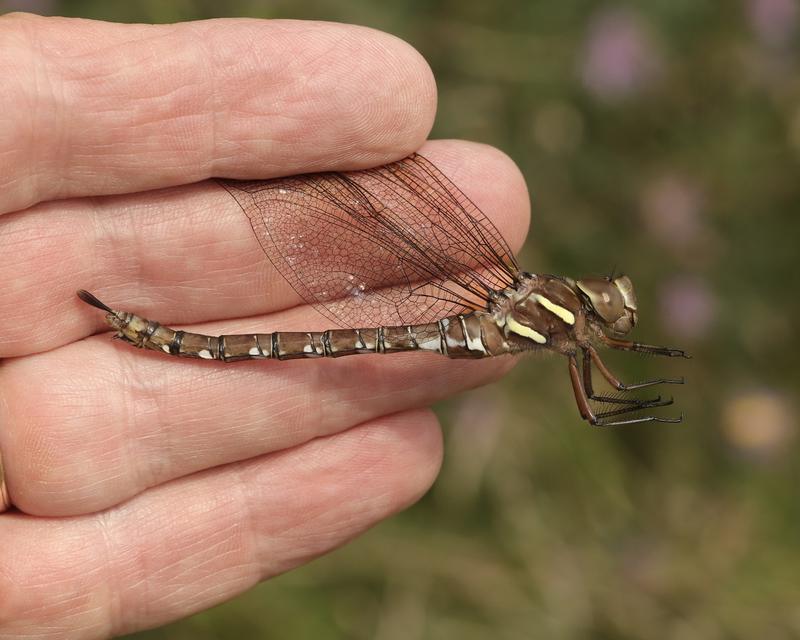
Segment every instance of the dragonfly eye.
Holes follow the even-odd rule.
[[[615,278],[611,281],[623,297],[625,307],[633,312],[637,311],[637,302],[632,282],[628,276],[621,275]]]
[[[637,319],[636,309],[637,305],[632,283],[627,276],[619,276],[611,280],[604,278],[587,278],[581,279],[576,282],[577,287],[584,297],[591,310],[616,334],[623,335],[629,332],[636,323]]]

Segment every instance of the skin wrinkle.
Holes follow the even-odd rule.
[[[134,494],[182,475],[181,471],[175,468],[176,461],[186,460],[187,456],[177,453],[186,450],[187,442],[183,441],[178,445],[174,440],[174,431],[167,426],[170,422],[162,416],[169,415],[159,400],[158,385],[153,386],[146,383],[147,378],[131,374],[135,369],[129,360],[118,370],[126,372],[119,385],[124,391],[123,395],[132,399],[120,421],[124,424],[133,425],[126,428],[131,446],[127,447],[129,452],[126,456],[127,465],[132,473],[135,484]],[[197,388],[199,380],[217,375],[210,370],[208,373],[192,380],[192,387]],[[174,391],[171,397],[176,397],[178,389],[168,381],[167,385]],[[144,443],[156,445],[142,448]],[[130,383],[134,377],[138,382]]]
[[[93,73],[75,77],[75,59],[68,65],[63,65],[65,77],[72,74],[71,82],[76,86],[76,92],[83,100],[90,99],[108,107],[95,111],[110,115],[118,112],[119,116],[117,124],[106,124],[103,136],[108,139],[125,139],[130,136],[129,129],[140,131],[145,147],[150,146],[147,126],[155,123],[157,132],[164,129],[166,133],[160,133],[159,144],[171,138],[196,140],[200,139],[200,127],[189,127],[181,136],[179,123],[195,114],[184,111],[176,111],[175,107],[194,103],[191,97],[197,90],[197,83],[190,82],[185,72],[188,65],[182,63],[186,56],[180,55],[174,65],[181,74],[181,83],[177,86],[169,81],[170,69],[164,70],[164,63],[169,64],[170,58],[165,59],[153,52],[151,43],[157,41],[163,45],[170,40],[170,34],[149,37],[138,41],[135,47],[125,46],[123,64],[112,67],[107,78],[97,74],[94,63],[97,56],[95,52],[81,54],[80,59],[88,62],[81,67]],[[126,80],[130,77],[136,78],[142,70],[152,68],[151,81],[145,87],[146,94],[139,93],[131,99]],[[125,100],[109,100],[109,86],[116,92],[125,96]],[[162,172],[173,166],[184,166],[183,162],[162,163],[158,163]],[[133,160],[132,166],[137,166],[136,150],[126,155]],[[88,157],[96,156],[96,141]],[[136,145],[136,140],[128,140],[129,145]],[[118,60],[120,56],[111,56],[110,60]],[[102,91],[91,91],[96,87],[101,87]],[[117,162],[120,167],[124,167],[126,163]],[[168,92],[161,91],[165,86]]]
[[[298,23],[282,24],[239,20],[234,30],[233,23],[216,22],[177,27],[130,25],[129,31],[111,26],[98,27],[78,20],[48,21],[27,16],[5,17],[3,27],[22,25],[38,37],[39,60],[45,60],[50,80],[56,87],[54,74],[61,72],[60,90],[49,93],[62,97],[61,103],[51,98],[52,108],[60,109],[59,154],[48,154],[49,168],[58,175],[51,177],[42,172],[42,197],[78,195],[87,179],[103,191],[122,191],[130,176],[136,181],[137,159],[136,142],[141,137],[184,140],[190,145],[176,158],[156,147],[149,150],[156,155],[150,164],[159,164],[161,184],[181,178],[192,180],[204,177],[212,167],[226,174],[217,158],[204,157],[209,148],[220,148],[225,135],[240,132],[256,163],[264,168],[264,151],[288,155],[272,164],[292,174],[291,160],[304,148],[316,155],[319,169],[333,161],[357,162],[360,166],[388,161],[382,138],[387,128],[394,131],[400,145],[417,146],[423,139],[433,118],[432,102],[411,101],[400,111],[396,102],[396,93],[431,74],[422,60],[407,44],[365,28],[353,28],[330,24],[300,27]],[[255,56],[249,67],[261,71],[257,89],[249,92],[259,96],[259,121],[272,122],[275,116],[262,113],[269,90],[263,87],[270,70],[263,71],[265,61],[282,58],[264,54],[277,51],[299,51],[290,64],[314,66],[314,57],[327,60],[326,74],[338,72],[318,89],[327,93],[316,97],[304,112],[303,130],[321,129],[332,121],[319,112],[320,99],[341,94],[337,123],[343,130],[334,132],[331,142],[345,142],[345,149],[316,140],[316,146],[293,145],[279,150],[270,145],[260,150],[252,132],[270,130],[249,118],[221,132],[221,112],[194,118],[201,106],[226,98],[236,105],[245,102],[202,81],[200,77],[213,73],[213,65],[192,66],[189,76],[195,79],[187,96],[160,92],[170,74],[181,73],[185,93],[188,63],[180,64],[188,57],[218,54],[224,41],[229,52],[232,32],[244,36],[233,40],[255,42],[245,54]],[[392,103],[345,100],[341,87],[356,89],[357,78],[346,77],[353,51],[376,51],[392,74],[384,74],[381,84],[393,84],[396,90],[384,92]],[[141,84],[145,94],[137,108],[120,110],[119,117],[97,118],[98,114],[112,114],[123,89],[115,87],[114,78],[124,83],[124,96],[140,96],[143,92],[130,89]],[[282,112],[281,98],[288,98],[286,78],[292,66],[283,65],[275,69],[271,102]],[[93,29],[104,36],[91,49],[82,39],[65,40],[52,25],[68,30]],[[111,137],[124,141],[104,163],[105,171],[91,171],[87,166]],[[172,122],[162,109],[177,100],[179,110],[190,117]],[[315,47],[297,48],[297,33],[315,33]],[[240,75],[246,72],[241,49],[227,54]],[[158,53],[167,47],[173,53],[171,58],[178,61],[173,71],[163,72],[164,56]],[[147,118],[153,123],[153,113],[160,113],[158,136],[148,134]],[[36,130],[52,132],[53,126],[42,114]],[[381,154],[361,144],[367,140],[380,140]],[[77,112],[69,107],[80,100],[96,105]],[[69,159],[72,168],[68,176],[60,175],[57,168]],[[140,78],[160,60],[158,68],[146,84]],[[202,174],[184,175],[186,167],[205,167]],[[208,34],[198,47],[196,34],[204,32]],[[297,134],[298,126],[291,126],[284,135]],[[71,132],[89,132],[78,141]],[[424,109],[425,127],[420,126],[420,111]],[[98,86],[106,87],[106,94],[92,89]],[[327,158],[319,158],[320,150],[327,150]],[[387,117],[375,119],[372,113],[381,113]],[[364,81],[372,70],[365,66]],[[228,154],[240,166],[238,155]],[[268,34],[267,38],[256,38],[256,34]],[[401,113],[399,124],[393,114]],[[300,91],[299,84],[288,91]],[[363,131],[366,140],[357,140]],[[393,157],[401,155],[395,147]],[[361,102],[361,111],[353,108]],[[133,32],[134,37],[120,37]]]
[[[86,277],[89,284],[86,286],[96,287],[95,278],[93,274],[100,274],[102,272],[99,266],[103,263],[100,257],[102,243],[91,241],[97,237],[96,233],[98,229],[103,229],[104,225],[103,215],[101,216],[97,200],[94,197],[85,199],[88,206],[88,216],[90,220],[90,225],[83,227],[81,236],[82,242],[82,246],[89,249],[81,252],[81,263],[80,273]]]
[[[38,510],[35,505],[31,505],[30,495],[36,496],[41,502],[61,505],[80,504],[85,497],[95,495],[94,487],[100,489],[109,484],[129,484],[128,482],[114,483],[113,479],[122,479],[122,468],[114,454],[115,450],[103,446],[105,442],[113,443],[119,439],[111,439],[106,431],[100,431],[94,435],[93,445],[99,453],[87,460],[81,468],[80,482],[76,482],[75,468],[69,455],[65,456],[64,451],[80,446],[84,435],[80,428],[81,419],[85,421],[100,414],[81,411],[79,402],[72,405],[60,401],[59,387],[44,401],[28,407],[24,401],[18,407],[18,415],[25,416],[29,423],[25,424],[18,418],[11,427],[22,437],[15,448],[26,452],[24,457],[14,456],[22,465],[28,460],[28,481],[23,485],[24,491],[18,492],[16,503],[22,508],[28,507],[33,512]],[[59,421],[57,414],[59,410],[68,414]],[[48,422],[56,425],[56,429],[47,429]]]
[[[137,419],[135,423],[143,425],[136,432],[136,437],[140,444],[154,445],[140,451],[139,455],[129,458],[129,465],[144,467],[145,472],[135,474],[142,479],[140,491],[183,475],[179,464],[197,456],[196,449],[183,437],[167,426],[171,422],[163,416],[170,415],[171,401],[180,396],[181,389],[179,385],[171,384],[172,380],[167,382],[173,392],[167,399],[166,406],[158,400],[159,393],[153,393],[156,418],[148,420]],[[213,377],[214,373],[209,371],[207,375],[192,380],[192,387],[197,388],[203,379]],[[182,420],[181,427],[191,432],[191,420]],[[207,442],[200,451],[209,450]],[[217,432],[213,434],[221,438],[223,433]],[[192,464],[192,468],[197,468],[197,464]]]
[[[70,135],[72,127],[67,125],[69,113],[70,93],[62,75],[52,74],[47,61],[52,62],[46,51],[47,47],[46,42],[41,38],[42,34],[35,28],[34,24],[23,19],[24,31],[29,37],[30,58],[38,72],[33,76],[37,83],[33,93],[36,97],[30,112],[30,120],[33,130],[41,133],[41,144],[33,140],[33,148],[47,150],[46,157],[32,158],[28,166],[35,167],[45,166],[50,169],[45,173],[39,171],[36,175],[39,180],[36,186],[36,192],[53,192],[58,193],[69,189],[70,176],[54,169],[59,166],[69,166],[69,161],[73,148],[73,141]],[[45,81],[48,91],[43,91],[41,79]],[[49,103],[42,101],[43,94],[49,96]],[[54,113],[42,115],[42,111]],[[44,185],[41,180],[48,181]]]
[[[130,509],[124,507],[120,510],[101,514],[101,518],[104,522],[104,530],[108,560],[107,566],[115,569],[108,572],[119,576],[111,590],[112,596],[109,601],[112,606],[108,616],[110,629],[108,635],[117,635],[127,627],[126,616],[135,619],[147,619],[151,607],[157,602],[158,596],[150,593],[150,585],[154,575],[147,561],[149,551],[145,546],[129,545],[121,545],[120,542],[128,537],[121,533],[126,529],[125,523],[130,522]],[[154,604],[131,610],[130,601]],[[138,599],[126,597],[135,592],[139,595]],[[168,556],[168,561],[173,559]]]
[[[240,412],[247,410],[248,418],[246,424],[255,424],[260,432],[254,442],[272,443],[270,451],[277,447],[296,446],[322,435],[326,435],[327,431],[318,428],[321,423],[313,419],[318,412],[318,404],[307,394],[302,393],[298,394],[292,392],[296,387],[295,382],[289,381],[283,386],[276,386],[261,397],[252,397],[248,403],[237,402],[235,412],[230,418],[237,418],[236,422],[241,426],[242,422]],[[224,435],[215,429],[214,438],[218,440]],[[312,426],[311,431],[303,426],[310,422]],[[180,449],[186,449],[186,443],[182,440]],[[242,452],[252,454],[252,447]],[[269,382],[274,383],[275,379],[272,375]],[[276,425],[280,425],[280,429],[274,429]],[[241,431],[238,427],[235,436]],[[262,377],[254,372],[255,376]],[[162,423],[161,428],[166,428]]]
[[[327,76],[320,76],[318,66],[318,60],[329,56],[330,52],[336,52],[338,44],[351,42],[352,38],[348,35],[342,35],[325,50],[314,58],[299,58],[296,63],[297,68],[290,66],[292,84],[287,85],[286,93],[304,97],[302,104],[309,104],[314,108],[318,101],[314,96],[320,92],[315,85],[309,84],[314,80],[318,81],[324,78],[325,84],[321,85],[322,94],[330,98],[329,85],[339,84],[330,81]],[[334,128],[337,134],[337,141],[344,144],[349,148],[352,144],[354,131],[341,129],[340,125]],[[297,129],[293,127],[283,129],[286,133],[285,138],[296,144],[297,137]],[[336,109],[337,117],[341,126],[341,122],[364,122],[365,118],[344,117]],[[292,121],[297,120],[301,125],[304,132],[308,131],[308,125],[303,116],[290,117]],[[352,100],[348,100],[341,103],[344,110],[349,110],[353,104]],[[381,109],[393,106],[393,102],[389,104],[380,104]],[[406,117],[406,122],[414,121],[414,117]],[[301,140],[316,136],[302,135]],[[313,67],[310,73],[305,72],[307,67]],[[277,135],[275,139],[283,139],[284,135]],[[367,103],[371,108],[374,104],[374,100]],[[323,131],[327,128],[321,125],[317,127]],[[318,146],[318,142],[312,142],[312,146]],[[385,49],[381,49],[381,53],[386,53]],[[314,91],[309,91],[310,87],[314,87]],[[285,96],[284,103],[289,101]],[[402,138],[405,136],[396,136]]]
[[[215,170],[218,161],[219,143],[219,123],[218,119],[221,115],[219,89],[217,81],[218,72],[212,72],[216,58],[212,55],[207,42],[199,33],[195,33],[195,41],[198,48],[202,53],[203,60],[202,69],[205,73],[204,83],[207,89],[203,104],[207,122],[204,128],[207,142],[205,154],[206,158],[206,170],[211,177],[217,174]]]
[[[241,465],[205,472],[203,476],[219,476],[212,486],[215,491],[203,502],[190,504],[190,510],[204,516],[197,529],[183,530],[182,538],[171,543],[169,536],[152,536],[162,529],[169,529],[175,516],[175,505],[186,504],[186,496],[201,477],[192,476],[154,490],[164,500],[153,512],[140,497],[116,509],[111,523],[140,523],[133,529],[105,526],[110,542],[106,547],[109,553],[130,566],[132,552],[140,551],[143,581],[135,581],[123,564],[118,568],[113,562],[109,569],[120,576],[122,609],[129,619],[136,619],[137,611],[153,611],[156,623],[167,620],[178,611],[194,610],[214,603],[253,584],[258,576],[269,576],[286,570],[300,558],[314,557],[333,546],[338,546],[384,516],[387,509],[394,512],[424,491],[420,478],[402,475],[399,468],[392,472],[403,480],[397,487],[398,502],[388,505],[382,498],[375,502],[342,500],[352,492],[363,493],[363,476],[330,485],[336,492],[327,495],[317,494],[311,503],[298,503],[284,489],[311,481],[324,470],[333,471],[352,460],[353,445],[329,440],[311,445],[312,451],[301,448],[272,455],[260,461],[252,460]],[[334,503],[354,505],[345,513],[328,511],[330,524],[322,523],[323,535],[299,529],[293,537],[273,536],[261,521],[274,522],[269,515],[278,505],[287,504],[295,515],[305,512],[309,506],[326,505],[331,495],[338,496]],[[365,439],[364,433],[352,434],[358,452],[367,456],[359,466],[371,469],[381,466],[369,460],[376,450],[384,460],[403,459],[403,451],[417,452],[427,446],[403,430],[394,431],[396,437],[385,438],[384,431],[373,426],[366,429],[373,434]],[[233,575],[227,583],[234,585],[229,591],[209,590],[210,581],[220,583],[212,558],[219,557],[220,544],[243,558],[236,566],[245,568],[238,582]],[[171,547],[181,545],[182,539],[199,541],[190,547],[197,550],[178,563],[171,560],[177,556]],[[244,526],[239,519],[244,506],[260,510],[250,518],[256,523]],[[92,592],[106,583],[98,573],[81,591]],[[232,499],[229,485],[233,473],[241,496]],[[82,534],[74,538],[83,541],[86,548],[96,546],[94,538]],[[135,544],[140,538],[162,540],[160,545]],[[140,584],[142,593],[131,593],[130,584]],[[189,523],[195,522],[194,513],[180,515]],[[71,522],[90,524],[96,515]],[[247,535],[252,531],[261,532],[261,542]],[[67,612],[79,620],[83,610]],[[208,526],[211,539],[201,545],[199,540],[208,540],[204,532]],[[354,525],[348,528],[335,525],[344,521]],[[210,600],[200,600],[203,593],[211,593]],[[136,602],[144,602],[145,608],[135,609]],[[255,557],[260,559],[258,565],[247,560]],[[366,522],[358,517],[359,512],[368,518]],[[419,470],[429,465],[412,465]],[[258,497],[265,490],[267,499]],[[121,544],[125,539],[133,545]],[[268,462],[266,469],[260,462]]]
[[[127,442],[125,457],[127,461],[128,472],[131,476],[135,494],[156,485],[166,477],[173,478],[180,475],[173,468],[170,452],[173,451],[172,433],[170,429],[148,427],[147,425],[162,425],[164,421],[158,383],[152,384],[128,359],[119,370],[124,378],[121,388],[125,389],[124,397],[130,399],[126,404],[125,415],[121,417],[128,437],[121,438]],[[153,450],[143,450],[142,445],[148,440],[142,440],[138,435],[142,433],[150,433],[157,438],[161,445]],[[129,489],[126,495],[132,495]]]
[[[77,536],[70,528],[80,524],[75,518],[52,523],[44,531],[45,537],[50,540],[54,531],[64,534],[61,545],[55,555],[46,562],[36,560],[29,566],[16,559],[21,572],[20,588],[15,591],[16,599],[11,601],[10,615],[4,618],[18,629],[36,628],[45,637],[63,637],[63,631],[71,627],[66,623],[73,618],[80,618],[84,629],[91,629],[86,613],[96,610],[91,608],[91,594],[84,588],[89,581],[97,578],[101,570],[99,566],[94,570],[91,562],[97,557],[92,547],[91,553],[85,553],[90,547],[85,535]],[[16,521],[9,522],[11,533],[25,524],[25,516],[19,516]],[[32,539],[21,551],[33,550],[39,541]],[[42,597],[43,590],[52,590],[53,597]],[[49,625],[37,624],[37,620],[55,620]],[[89,602],[89,606],[75,607],[75,605]],[[10,631],[9,625],[5,625],[3,630]],[[72,571],[77,567],[81,567],[79,572]],[[81,557],[86,555],[88,562]]]
[[[125,253],[130,255],[128,272],[122,277],[129,282],[138,283],[137,298],[148,298],[147,294],[142,285],[152,280],[149,276],[151,272],[146,262],[141,260],[141,256],[146,256],[149,252],[149,242],[150,234],[146,233],[148,226],[152,224],[163,225],[163,221],[153,218],[149,212],[142,217],[138,209],[133,207],[126,207],[123,211],[123,215],[116,222],[116,229],[124,229],[126,236],[133,239],[125,243]],[[110,255],[117,257],[124,253],[118,249],[112,247]],[[176,193],[171,187],[164,196],[168,199]],[[112,236],[111,245],[119,240],[119,235]],[[133,244],[132,251],[128,248],[127,244]],[[116,268],[110,271],[120,273]]]
[[[344,55],[328,55],[332,52],[336,53],[336,44],[351,41],[350,33],[340,35],[320,54],[315,54],[316,58],[297,57],[287,65],[290,82],[286,84],[282,94],[282,100],[278,102],[285,107],[292,104],[308,105],[313,113],[320,100],[315,96],[321,92],[311,82],[325,80],[321,87],[322,93],[329,103],[331,96],[336,97],[337,91],[329,91],[341,83],[329,80],[330,74],[321,77],[318,68],[314,68],[310,74],[305,71],[308,66],[316,67],[316,59],[326,57],[335,59],[348,57]],[[295,116],[291,109],[285,109],[290,115],[288,120],[298,122],[303,135],[297,136],[298,128],[294,127],[288,128],[280,127],[273,140],[286,140],[296,147],[298,138],[302,141],[308,138],[309,124],[304,112]],[[341,113],[334,108],[339,125],[335,128],[337,136],[335,140],[351,148],[353,141],[352,131],[340,130],[342,122],[347,123],[354,119],[342,114],[349,111],[353,103],[351,99],[338,104],[345,110]],[[312,131],[325,130],[323,123],[319,123]],[[302,98],[302,102],[291,101],[292,94]],[[319,148],[319,140],[311,143],[310,149]],[[273,114],[273,118],[286,118],[281,112]],[[328,72],[336,69],[335,65],[327,64]],[[340,148],[339,158],[343,155]],[[309,87],[314,90],[309,92]],[[408,118],[411,122],[414,118]]]
[[[95,213],[93,217],[94,223],[90,229],[94,236],[87,240],[87,246],[92,246],[95,255],[99,255],[94,273],[106,279],[105,274],[114,274],[117,281],[128,286],[132,283],[138,283],[142,282],[137,277],[140,271],[138,258],[140,254],[138,250],[145,246],[144,239],[138,234],[127,230],[131,228],[131,213],[126,207],[117,215],[106,215],[107,203],[103,200],[99,200],[92,198],[92,206]],[[125,247],[122,251],[115,248],[115,243]],[[119,286],[112,283],[103,282],[103,286]],[[128,250],[128,243],[134,246],[134,250]],[[134,292],[133,297],[139,297]]]
[[[275,155],[276,143],[279,139],[278,132],[281,128],[276,126],[281,118],[290,118],[285,114],[281,114],[281,109],[291,114],[291,105],[278,95],[274,95],[283,90],[273,84],[269,85],[271,98],[267,104],[262,100],[258,109],[251,108],[249,101],[234,98],[226,105],[221,93],[217,90],[216,97],[219,104],[215,106],[220,118],[224,115],[227,122],[227,127],[217,125],[215,129],[215,151],[219,154],[212,159],[209,171],[213,176],[240,177],[250,177],[231,169],[228,162],[233,166],[259,166],[266,176],[281,174],[282,161],[271,160]],[[269,122],[269,126],[257,127],[250,123],[263,119]],[[220,135],[223,130],[228,132],[227,136]],[[255,55],[253,51],[248,51],[247,56]],[[221,109],[219,105],[225,105],[225,111]],[[225,75],[223,70],[219,75]]]
[[[425,80],[421,83],[425,89],[424,93],[431,93],[421,101],[416,93],[412,97],[408,87],[402,84],[397,88],[385,88],[383,98],[384,111],[389,113],[391,117],[386,117],[387,125],[382,134],[373,137],[373,148],[383,152],[395,147],[391,140],[392,132],[396,131],[410,120],[402,115],[420,104],[436,103],[435,83],[433,79],[432,72],[425,61],[420,57],[420,67],[425,69]],[[371,125],[372,117],[377,123],[380,112],[371,92],[370,99],[366,101],[367,110],[365,119],[360,122],[354,120],[354,124],[358,125],[363,123],[363,128],[380,129]],[[399,76],[408,72],[403,66],[398,64],[399,60],[390,57],[388,68]],[[430,132],[434,119],[426,114],[419,113],[419,117],[427,120],[424,127],[426,134]],[[410,152],[419,147],[415,144],[410,144],[406,151]],[[411,136],[400,136],[407,139]]]
[[[370,471],[392,465],[396,452],[386,451],[373,430],[356,428],[347,435],[356,439],[346,458],[342,458],[334,439],[322,438],[311,443],[305,452],[307,456],[303,468],[308,477],[317,478],[315,495],[311,502],[298,505],[304,516],[302,522],[278,529],[273,526],[269,531],[272,540],[285,540],[285,546],[291,550],[289,560],[291,564],[304,562],[318,554],[326,539],[331,537],[341,540],[341,544],[363,531],[363,511],[396,512],[415,502],[427,489],[441,463],[442,447],[441,434],[437,428],[436,455],[432,465],[416,474],[398,474],[406,481],[395,486],[394,492],[388,486],[384,491],[374,493],[384,474],[374,479]],[[350,508],[344,513],[340,513],[335,506],[341,503],[340,494],[361,495],[363,486],[370,486],[373,490],[369,499],[356,499],[350,502]],[[423,419],[437,422],[431,411],[424,410],[411,413],[417,418],[408,421],[419,424]],[[356,472],[342,477],[336,470],[344,467]],[[401,415],[383,416],[380,421],[393,421]],[[308,528],[315,533],[309,535],[304,533]],[[417,489],[409,491],[412,486]]]
[[[135,248],[131,251],[125,250],[132,255],[136,261],[135,271],[127,273],[126,277],[134,282],[145,283],[157,280],[163,269],[159,267],[152,268],[146,260],[140,259],[153,254],[148,242],[151,236],[164,237],[167,245],[171,247],[174,243],[170,240],[181,233],[182,229],[170,230],[165,234],[147,233],[149,225],[156,225],[156,229],[164,225],[171,225],[172,221],[165,221],[158,210],[142,216],[138,206],[125,208],[122,226],[135,241]],[[181,188],[170,188],[165,196],[180,200],[186,191]],[[241,216],[229,215],[230,223],[239,221]],[[195,244],[197,254],[205,243]],[[210,273],[204,270],[202,274],[203,279],[207,279]],[[111,255],[119,255],[122,251],[116,250]],[[213,238],[209,235],[207,242],[211,243]],[[209,252],[203,250],[202,255],[206,256]],[[160,250],[158,255],[163,256],[164,252]],[[147,298],[146,294],[142,291],[141,296]],[[242,221],[243,228],[246,223]],[[186,223],[179,219],[181,223]],[[115,271],[112,266],[111,271]]]
[[[128,490],[127,496],[135,495],[145,488],[152,486],[154,479],[146,476],[150,463],[155,464],[155,460],[142,460],[148,464],[134,464],[141,457],[138,449],[141,443],[137,435],[140,431],[140,417],[143,412],[139,407],[148,403],[158,409],[158,402],[148,387],[140,377],[136,367],[117,352],[110,354],[114,363],[109,369],[120,382],[119,386],[124,389],[126,393],[114,394],[121,402],[117,404],[117,410],[110,411],[111,419],[110,424],[119,425],[116,441],[118,447],[122,445],[120,471],[120,478],[128,482],[107,484],[103,493],[85,493],[81,501],[95,503],[100,496],[119,493],[119,487],[126,484],[134,490]],[[103,508],[108,505],[104,504],[96,508]]]
[[[35,31],[24,26],[17,32],[26,39],[21,45],[29,50],[30,55],[17,56],[21,60],[26,60],[31,63],[25,75],[19,75],[20,78],[24,77],[26,81],[18,95],[31,97],[21,114],[18,109],[11,112],[23,117],[22,121],[28,125],[29,139],[25,141],[21,141],[23,146],[14,146],[19,149],[24,149],[37,155],[31,156],[29,164],[34,167],[38,167],[46,163],[47,158],[43,158],[35,152],[48,148],[38,143],[36,120],[38,110],[41,105],[42,86],[41,77],[47,77],[41,57],[36,54],[37,47],[33,44],[37,41]],[[12,121],[15,129],[19,128],[19,122],[17,118]],[[42,176],[38,173],[33,176],[34,180]],[[30,92],[24,90],[32,85]],[[53,87],[48,81],[47,86]]]
[[[252,576],[253,584],[264,578],[262,572],[259,568],[267,565],[265,561],[259,562],[258,553],[258,535],[262,529],[257,526],[257,519],[253,507],[256,502],[247,498],[253,492],[243,475],[243,467],[234,465],[230,468],[234,477],[233,489],[240,500],[238,512],[240,516],[240,525],[246,550],[242,555],[248,560],[241,564],[249,568],[253,567],[254,571]]]
[[[103,566],[110,567],[116,565],[115,558],[124,558],[129,561],[128,554],[115,543],[117,536],[113,535],[119,520],[114,518],[113,512],[99,513],[95,519],[95,530],[102,544],[96,544],[94,548],[99,548],[103,559]],[[109,634],[113,633],[118,627],[125,608],[121,598],[121,593],[123,592],[122,581],[127,578],[125,572],[110,572],[110,588],[106,589],[109,595],[104,610],[106,621],[106,629]],[[142,583],[146,585],[144,578]]]
[[[143,611],[144,619],[161,620],[170,610],[179,609],[184,605],[190,610],[196,610],[199,595],[206,592],[184,576],[188,573],[196,573],[205,566],[212,567],[219,562],[220,554],[216,551],[221,545],[230,547],[231,554],[248,556],[242,543],[242,527],[238,520],[239,515],[247,506],[246,496],[228,482],[233,470],[225,469],[226,492],[224,501],[210,493],[204,503],[192,505],[192,509],[210,515],[208,521],[230,523],[224,524],[222,530],[215,525],[204,543],[200,544],[202,529],[195,533],[184,528],[181,537],[173,544],[180,544],[183,539],[193,541],[187,546],[181,545],[184,555],[174,553],[168,538],[164,538],[163,550],[168,561],[151,567],[153,561],[148,557],[152,550],[141,546],[141,561],[143,582],[146,589],[151,582],[174,585],[172,589],[165,591],[163,597],[141,598],[145,602],[151,602]],[[209,570],[203,576],[214,595],[210,602],[218,602],[220,598],[219,570]],[[237,591],[250,586],[256,582],[256,577],[241,576],[237,582]],[[170,502],[183,502],[177,499],[186,489],[179,486]],[[163,528],[172,528],[175,515],[164,519]],[[125,620],[118,631],[133,630]],[[235,571],[236,566],[249,566],[249,563],[239,562],[227,571]],[[192,519],[182,513],[181,522],[191,523]],[[233,518],[217,512],[222,510],[237,516]],[[168,487],[167,492],[172,493]]]
[[[310,461],[304,459],[304,475],[316,477],[314,497],[303,496],[296,493],[284,494],[279,502],[267,499],[274,506],[276,516],[267,523],[256,522],[256,530],[262,532],[263,541],[258,545],[255,557],[262,568],[261,579],[268,578],[284,572],[292,565],[301,564],[318,555],[320,547],[324,547],[330,533],[330,529],[316,532],[315,528],[326,514],[336,513],[343,506],[338,498],[338,491],[328,491],[321,500],[319,494],[320,489],[332,488],[325,475]],[[304,515],[301,519],[291,518],[291,509],[285,510],[280,507],[290,502]],[[338,536],[341,544],[355,536],[359,532],[350,530],[343,536]],[[331,503],[332,509],[317,505],[333,497]],[[263,485],[265,479],[258,483],[253,483],[254,486],[270,490],[269,485]],[[315,441],[306,446],[315,448],[319,443]],[[345,515],[336,515],[335,520],[340,521]],[[343,530],[337,529],[335,534],[341,534]],[[308,530],[314,530],[315,534],[309,535]],[[276,558],[282,558],[281,562],[276,562]],[[324,539],[321,545],[318,538]],[[281,517],[285,513],[290,517]],[[254,503],[262,502],[256,499]]]

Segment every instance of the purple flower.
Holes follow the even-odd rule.
[[[642,195],[641,208],[645,223],[653,235],[666,245],[676,249],[687,247],[702,234],[700,216],[704,199],[700,189],[690,182],[676,175],[665,175],[648,184]]]
[[[52,15],[56,13],[56,2],[53,0],[6,0],[2,7],[4,12],[21,11],[42,15]]]
[[[637,92],[654,78],[660,65],[652,42],[639,16],[630,11],[619,9],[601,11],[590,22],[582,71],[583,82],[587,90],[602,100],[615,101],[629,96]]]
[[[758,38],[765,45],[777,48],[789,44],[796,30],[798,9],[796,0],[748,0],[747,6],[750,23]]]
[[[661,293],[662,318],[670,332],[683,339],[698,339],[706,335],[711,328],[716,316],[717,307],[716,298],[705,280],[692,277],[677,277],[667,283]]]

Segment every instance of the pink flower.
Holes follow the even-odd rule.
[[[583,82],[588,91],[603,100],[613,101],[627,97],[637,92],[654,78],[660,65],[651,40],[639,16],[630,11],[618,9],[604,11],[595,16],[590,23],[582,72]]]
[[[693,277],[677,277],[667,283],[661,293],[662,319],[669,331],[679,338],[696,340],[706,335],[712,327],[716,314],[717,309],[716,298],[705,280]]]
[[[752,27],[760,41],[767,46],[779,48],[789,44],[796,30],[798,9],[796,0],[749,0],[747,4],[749,19]]]
[[[3,7],[4,12],[19,11],[23,11],[40,15],[52,15],[57,13],[56,4],[55,0],[7,0],[3,3]]]
[[[645,223],[653,235],[666,245],[676,249],[687,247],[701,235],[701,226],[700,216],[704,199],[700,190],[691,182],[676,175],[664,175],[647,185],[642,195],[641,208]]]

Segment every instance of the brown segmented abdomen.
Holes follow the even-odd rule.
[[[135,346],[176,356],[230,362],[254,359],[273,359],[284,360],[305,358],[334,357],[372,353],[389,353],[405,351],[429,351],[455,358],[481,358],[511,352],[511,348],[491,315],[483,312],[476,312],[448,317],[433,323],[354,329],[332,329],[320,332],[283,332],[240,334],[213,336],[173,329],[129,312],[111,310],[88,292],[81,292],[83,300],[106,311],[106,322],[116,330],[119,338]]]

